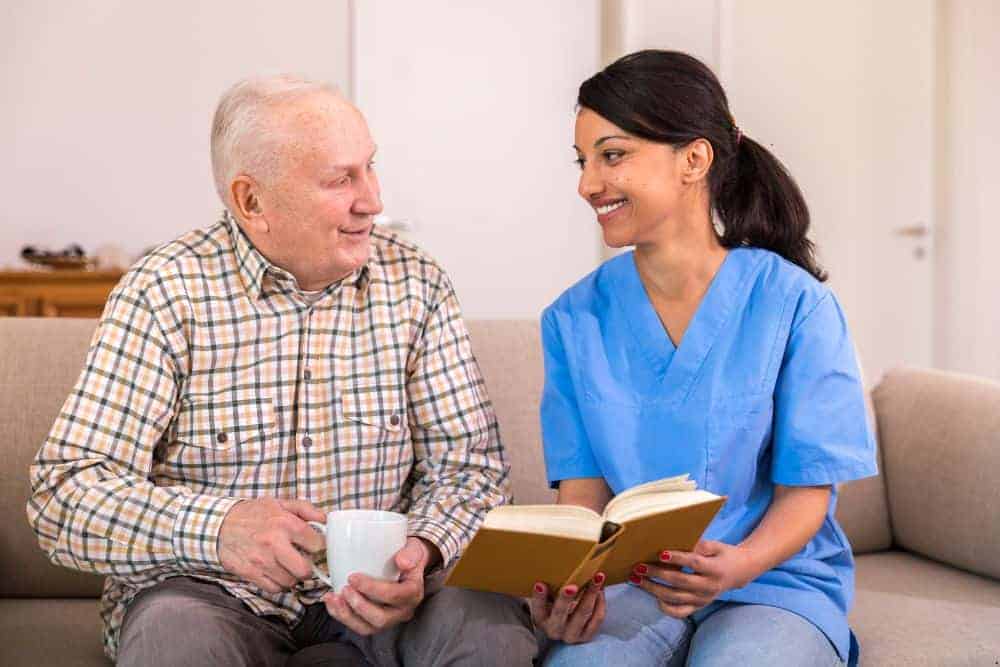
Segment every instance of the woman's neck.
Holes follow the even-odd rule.
[[[701,298],[729,252],[722,246],[709,219],[691,224],[672,226],[675,232],[651,242],[637,245],[635,251],[636,266],[647,290],[654,299],[670,302]]]

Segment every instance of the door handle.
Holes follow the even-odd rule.
[[[923,238],[929,235],[929,229],[927,225],[920,223],[914,225],[901,227],[894,230],[894,235],[917,239]]]

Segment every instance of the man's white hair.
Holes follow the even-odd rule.
[[[244,172],[262,180],[272,177],[277,163],[279,131],[273,112],[279,106],[311,94],[327,93],[340,97],[338,89],[329,83],[310,80],[292,73],[252,77],[237,82],[222,95],[214,115],[211,133],[211,160],[216,189],[224,204],[232,210],[230,186],[237,174]]]

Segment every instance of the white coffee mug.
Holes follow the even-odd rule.
[[[357,572],[388,581],[397,581],[400,573],[395,563],[395,555],[404,547],[407,537],[407,516],[389,511],[361,509],[332,511],[328,513],[326,525],[312,520],[308,523],[326,536],[327,562],[330,573],[329,577],[313,564],[314,575],[338,593],[344,587],[350,574]]]

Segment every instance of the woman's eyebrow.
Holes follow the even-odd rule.
[[[609,140],[613,139],[617,139],[630,140],[630,137],[625,136],[621,135],[609,135],[602,137],[595,142],[594,145],[595,148],[599,146],[603,143]]]

